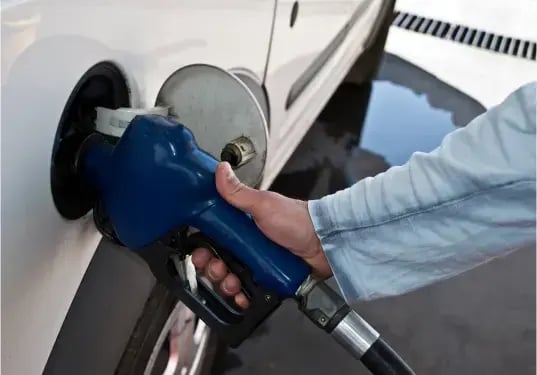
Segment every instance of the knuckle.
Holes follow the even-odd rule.
[[[234,179],[234,180],[230,182],[232,188],[229,194],[231,195],[229,196],[235,196],[245,189],[245,185],[237,179]]]

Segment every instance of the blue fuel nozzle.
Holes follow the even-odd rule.
[[[96,188],[119,240],[127,247],[135,251],[158,241],[170,232],[186,225],[197,228],[202,233],[227,251],[250,271],[255,282],[285,298],[292,297],[311,271],[304,261],[273,242],[263,235],[248,215],[232,206],[222,199],[216,189],[214,174],[218,161],[199,147],[189,129],[169,118],[153,115],[145,115],[134,118],[116,145],[105,142],[95,142],[85,149],[83,162],[85,175],[90,184]]]

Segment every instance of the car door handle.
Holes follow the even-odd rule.
[[[299,2],[297,1],[296,0],[293,4],[291,11],[290,18],[290,28],[293,28],[294,24],[295,25],[298,14],[299,8]]]

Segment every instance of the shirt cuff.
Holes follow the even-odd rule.
[[[350,259],[346,259],[346,252],[341,247],[341,242],[337,235],[333,235],[337,228],[336,218],[351,214],[346,210],[341,210],[336,217],[332,215],[333,205],[337,202],[345,201],[342,198],[336,199],[336,195],[349,195],[348,188],[335,194],[330,195],[318,200],[312,200],[308,201],[308,210],[316,233],[321,243],[321,245],[343,298],[349,303],[362,299],[367,293],[364,291],[360,291],[359,286],[356,282],[356,277],[360,277],[349,268],[353,263]]]

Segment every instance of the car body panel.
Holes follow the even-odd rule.
[[[206,63],[225,68],[244,67],[262,77],[266,63],[274,8],[274,0],[228,0],[224,6],[219,0],[99,1],[51,1],[2,2],[2,219],[2,341],[2,368],[6,374],[36,374],[41,373],[72,300],[100,239],[89,214],[76,221],[68,221],[60,217],[53,203],[50,187],[50,164],[52,148],[58,122],[68,97],[82,75],[98,61],[112,61],[125,73],[131,92],[131,101],[134,106],[152,106],[163,83],[177,68],[193,63]]]

